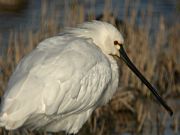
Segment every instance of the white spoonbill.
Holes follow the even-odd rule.
[[[10,130],[16,129],[21,127],[28,128],[31,130],[42,130],[52,132],[64,131],[71,134],[77,133],[96,108],[105,104],[111,99],[118,86],[119,77],[118,70],[118,66],[114,56],[122,58],[128,66],[141,80],[152,92],[159,101],[167,110],[171,116],[173,112],[157,93],[150,83],[146,80],[129,59],[123,48],[124,39],[118,30],[112,25],[105,22],[95,21],[87,22],[80,25],[76,28],[70,28],[60,35],[49,38],[43,41],[30,53],[21,60],[10,78],[9,82],[2,101],[0,117],[0,126]]]

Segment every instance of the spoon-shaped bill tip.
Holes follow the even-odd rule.
[[[171,117],[173,115],[173,111],[172,110],[160,96],[157,92],[157,91],[147,80],[138,70],[131,61],[124,50],[123,46],[121,44],[120,47],[120,51],[119,49],[121,57],[123,60],[127,65],[139,78],[149,89],[154,95],[156,98],[167,111],[168,111]]]

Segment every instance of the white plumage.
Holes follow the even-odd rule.
[[[30,53],[21,60],[16,68],[9,81],[8,86],[2,101],[0,120],[0,125],[10,130],[19,128],[20,127],[24,127],[32,129],[42,129],[48,131],[56,132],[64,130],[68,133],[77,133],[90,116],[93,111],[99,106],[103,105],[109,101],[116,90],[118,86],[118,80],[119,76],[118,71],[118,67],[116,62],[112,55],[120,56],[119,51],[119,46],[114,44],[114,41],[118,41],[118,43],[123,44],[123,38],[116,28],[106,22],[94,21],[85,23],[76,28],[72,28],[57,36],[44,40]]]

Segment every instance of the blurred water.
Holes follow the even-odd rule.
[[[19,11],[15,13],[10,13],[0,12],[0,32],[4,32],[5,33],[10,30],[13,29],[25,28],[30,27],[35,28],[37,25],[40,19],[41,11],[41,0],[29,0],[29,1],[25,7]],[[164,16],[167,23],[171,25],[172,24],[177,20],[178,13],[176,12],[177,0],[129,0],[129,15],[131,10],[135,8],[136,9],[138,10],[138,18],[142,17],[141,16],[141,12],[145,11],[149,6],[150,5],[152,6],[152,10],[153,22],[157,22],[159,18],[162,14]],[[95,10],[97,15],[101,14],[103,11],[106,0],[78,0],[78,2],[84,5],[87,14],[93,10]],[[127,0],[112,0],[110,8],[116,12],[118,12],[114,14],[117,14],[118,18],[123,19],[124,17],[125,6],[125,2],[127,2]],[[47,0],[49,6],[48,7],[48,11],[51,12],[52,8],[51,8],[53,3],[55,5],[54,6],[58,7],[59,11],[62,15],[59,19],[60,21],[63,17],[64,5],[66,3],[70,4],[72,1],[68,0],[64,1],[58,0]]]

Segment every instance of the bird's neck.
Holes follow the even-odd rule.
[[[107,57],[109,60],[111,67],[112,74],[111,81],[107,88],[102,97],[103,99],[101,104],[103,105],[107,103],[112,97],[113,95],[116,91],[118,87],[119,81],[119,69],[117,63],[117,62],[112,56],[108,55],[107,56]]]

